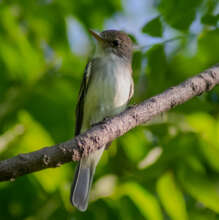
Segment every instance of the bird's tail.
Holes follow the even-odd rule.
[[[71,190],[71,203],[81,211],[85,211],[87,208],[90,188],[92,184],[93,176],[95,172],[96,166],[99,161],[104,150],[104,146],[102,148],[92,153],[87,157],[82,157],[76,169],[74,180]]]

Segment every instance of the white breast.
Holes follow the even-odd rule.
[[[86,129],[92,124],[97,122],[108,116],[111,116],[120,112],[124,110],[127,104],[129,97],[132,80],[130,70],[126,63],[119,57],[112,54],[112,55],[107,56],[103,59],[101,59],[101,63],[99,67],[92,75],[92,80],[89,86],[85,101],[84,109],[84,113],[83,128]]]

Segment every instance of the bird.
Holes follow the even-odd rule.
[[[76,136],[86,131],[94,124],[96,124],[106,118],[111,117],[125,110],[134,92],[134,84],[132,76],[132,64],[133,44],[131,39],[125,32],[118,30],[106,30],[99,33],[89,29],[90,34],[96,39],[97,43],[95,52],[93,56],[87,64],[84,73],[79,93],[79,97],[76,108],[76,119],[75,134]],[[89,193],[92,183],[96,167],[101,157],[106,146],[103,146],[94,152],[92,152],[87,156],[82,156],[76,168],[74,179],[71,189],[70,202],[80,211],[86,211],[88,205]]]

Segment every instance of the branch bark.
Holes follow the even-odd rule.
[[[124,134],[133,128],[139,125],[147,122],[156,116],[163,112],[165,112],[183,103],[192,98],[210,90],[219,83],[219,65],[217,65],[208,69],[198,75],[193,77],[174,87],[168,89],[162,93],[151,98],[135,106],[129,108],[123,112],[94,126],[86,132],[77,136],[73,139],[67,141],[50,147],[46,147],[30,153],[20,154],[14,157],[1,161],[0,162],[0,181],[14,180],[16,178],[23,175],[44,169],[53,167],[57,167],[65,163],[72,161],[76,161],[80,159],[82,155],[87,155],[91,152],[97,150],[107,143]]]

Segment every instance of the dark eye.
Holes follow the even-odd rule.
[[[112,43],[114,47],[117,47],[119,45],[119,41],[117,40],[113,40]]]

